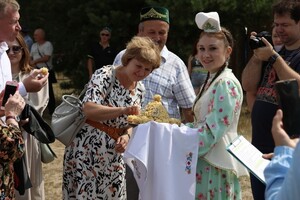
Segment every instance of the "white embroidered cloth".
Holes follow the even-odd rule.
[[[140,196],[141,200],[195,200],[195,183],[198,148],[198,137],[197,130],[185,126],[177,127],[179,126],[163,123],[149,122],[138,126],[134,130],[134,134],[124,154],[124,158],[129,166],[131,167],[140,190]]]

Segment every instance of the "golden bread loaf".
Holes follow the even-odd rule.
[[[174,118],[170,118],[168,113],[165,107],[162,105],[161,100],[161,96],[157,94],[153,96],[153,101],[149,102],[146,106],[142,111],[140,115],[129,115],[128,118],[128,122],[132,124],[139,124],[146,123],[150,121],[154,121],[162,123],[178,124],[179,126],[181,123],[182,122],[178,119]]]

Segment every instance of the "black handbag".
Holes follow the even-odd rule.
[[[49,126],[35,109],[35,108],[31,106],[28,104],[26,104],[19,118],[24,120],[28,118],[29,122],[22,126],[24,130],[28,133],[32,135],[39,141],[46,144],[55,142],[55,137],[53,132],[50,126]],[[15,182],[15,189],[18,190],[19,194],[22,195],[24,194],[26,189],[28,189],[32,187],[28,173],[25,160],[24,154],[21,158],[14,162]],[[54,153],[55,157],[56,157],[55,153],[52,151]]]
[[[55,136],[51,127],[47,124],[36,110],[31,106],[27,104],[23,110],[22,114],[21,115],[21,119],[25,119],[29,118],[29,123],[28,123],[23,126],[24,130],[34,136],[41,144],[40,144],[42,156],[42,162],[44,163],[48,163],[54,160],[57,156],[48,144],[54,142],[55,140]]]
[[[25,119],[29,118],[29,122],[22,126],[26,132],[32,135],[39,141],[42,143],[47,143],[45,144],[52,143],[55,141],[55,136],[50,125],[49,126],[40,115],[36,109],[28,104],[26,104],[24,108],[20,117],[21,119]]]
[[[13,165],[14,167],[14,186],[17,191],[18,189],[18,191],[20,195],[24,195],[26,189],[28,189],[32,187],[32,184],[29,177],[25,160],[25,156],[20,157],[22,158],[16,160]]]
[[[57,79],[55,73],[53,69],[50,69],[49,71],[49,75],[48,79],[50,83],[57,83]]]

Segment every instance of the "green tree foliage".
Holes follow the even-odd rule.
[[[149,5],[160,5],[168,8],[170,12],[170,21],[171,27],[167,45],[169,49],[178,55],[186,62],[193,45],[199,34],[199,30],[194,21],[195,15],[201,11],[207,12],[216,11],[220,14],[221,24],[232,32],[236,42],[234,53],[232,60],[232,67],[239,77],[248,56],[247,47],[247,39],[250,31],[256,31],[269,30],[272,20],[271,5],[274,1],[266,0],[251,0],[247,1],[235,0],[161,0],[154,1],[146,0],[85,0],[67,0],[63,1],[59,0],[20,0],[21,10],[21,25],[25,25],[30,28],[32,33],[35,28],[39,27],[43,27],[46,31],[49,40],[53,43],[56,55],[63,55],[63,62],[56,63],[56,71],[62,71],[71,78],[73,86],[81,89],[87,81],[88,77],[86,67],[86,55],[90,43],[98,40],[100,27],[109,26],[112,28],[112,34],[111,45],[120,50],[124,48],[126,43],[137,33],[139,20],[139,12],[142,7]]]

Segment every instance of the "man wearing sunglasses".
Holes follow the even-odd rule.
[[[111,30],[109,27],[105,27],[100,30],[99,35],[99,42],[92,44],[87,56],[87,67],[90,79],[95,70],[101,68],[106,65],[112,64],[116,55],[117,52],[110,46]]]
[[[11,69],[11,64],[6,52],[9,50],[6,41],[13,41],[21,30],[21,27],[19,23],[20,16],[19,12],[20,6],[16,0],[0,0],[0,59],[0,92],[4,89],[6,81],[12,80]],[[19,83],[19,91],[22,96],[25,96],[29,92],[37,92],[47,83],[48,75],[40,79],[36,78],[41,71],[36,69],[30,76]],[[11,51],[15,52],[21,51],[17,47],[13,47]]]

